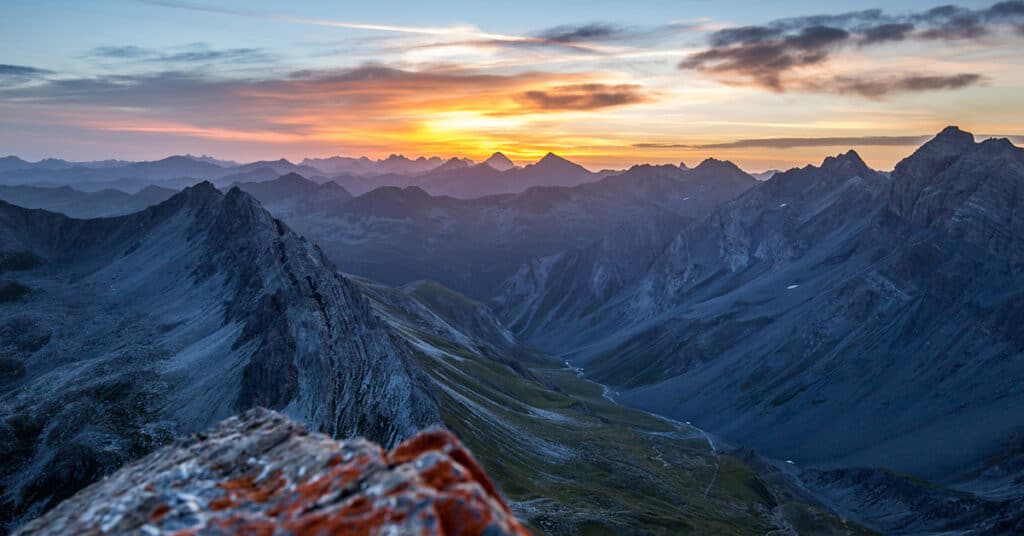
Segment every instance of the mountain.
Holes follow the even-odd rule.
[[[687,218],[697,219],[755,184],[754,180],[734,166],[708,164],[689,171],[674,167],[638,167],[630,172],[573,187],[534,187],[520,193],[465,199],[433,195],[418,186],[378,188],[342,203],[300,203],[284,209],[269,208],[315,242],[347,272],[372,277],[386,283],[397,285],[428,278],[482,300],[494,295],[499,284],[532,259],[589,244],[629,221],[651,219],[680,227]],[[521,168],[503,172],[479,165],[457,171],[471,173],[482,167],[495,176],[521,172]]]
[[[433,172],[442,173],[455,170],[465,169],[473,165],[472,161],[468,159],[462,159],[453,157],[440,166],[430,171]]]
[[[400,175],[412,175],[424,173],[442,165],[444,161],[438,157],[419,157],[413,160],[401,155],[392,154],[388,158],[379,160],[372,160],[366,157],[353,158],[337,156],[325,158],[303,160],[301,165],[313,167],[331,175],[345,175],[358,176],[395,174]]]
[[[274,161],[260,161],[239,165],[229,168],[229,171],[217,175],[213,175],[209,178],[219,178],[223,179],[227,174],[236,175],[240,175],[253,172],[257,170],[270,169],[278,176],[293,173],[302,175],[306,177],[314,177],[323,175],[323,171],[308,165],[296,165],[286,159],[281,159]],[[204,179],[208,176],[201,175]]]
[[[383,186],[403,187],[416,186],[433,195],[454,197],[462,199],[471,199],[492,195],[523,192],[534,186],[561,186],[570,187],[599,180],[613,172],[592,173],[583,167],[550,153],[536,163],[521,167],[509,166],[501,164],[497,167],[483,163],[474,165],[466,159],[452,159],[439,166],[418,174],[396,173],[373,175],[344,174],[333,179],[357,196]],[[501,153],[497,153],[490,158],[495,159]]]
[[[782,173],[782,170],[775,169],[771,169],[758,173],[752,173],[751,175],[756,179],[760,181],[764,181],[769,179],[777,174]]]
[[[482,163],[498,171],[507,171],[516,167],[515,163],[502,153],[500,152],[495,152],[487,159]]]
[[[566,357],[593,379],[610,385],[624,403],[698,425],[766,455],[811,467],[893,471],[947,487],[946,497],[964,497],[964,508],[935,518],[925,531],[973,526],[969,519],[1002,500],[1019,472],[988,470],[991,460],[1014,458],[1000,449],[1024,426],[1024,396],[1016,386],[1024,373],[1024,341],[1015,327],[1024,308],[1021,255],[1024,232],[1019,215],[1024,201],[1024,153],[1004,139],[975,143],[972,135],[950,127],[900,163],[889,177],[869,169],[854,151],[825,159],[822,164],[779,173],[681,231],[653,254],[654,260],[630,280],[619,281],[608,295],[582,291],[563,274],[574,271],[536,268],[506,283],[498,314],[535,344]],[[845,497],[847,510],[882,532],[898,531],[894,519],[868,487],[856,493],[851,487],[877,478],[813,477],[830,483],[830,495]],[[911,480],[878,478],[894,494]]]
[[[296,173],[289,173],[267,181],[234,183],[231,187],[237,187],[250,194],[275,215],[282,217],[302,211],[313,211],[328,210],[349,200],[353,197],[343,188],[333,181],[321,183],[314,182]]]
[[[0,203],[0,263],[5,289],[0,307],[0,346],[3,350],[0,384],[0,425],[7,437],[0,460],[3,524],[33,516],[105,474],[167,442],[171,437],[198,431],[234,413],[257,405],[277,409],[317,430],[338,437],[363,435],[389,446],[439,419],[434,391],[424,373],[412,363],[409,348],[375,316],[358,288],[337,273],[318,248],[269,215],[253,198],[236,188],[224,194],[204,182],[140,212],[113,218],[74,220],[58,214]]]
[[[203,182],[143,211],[122,217],[80,220],[0,202],[0,430],[11,439],[0,447],[0,512],[7,528],[39,515],[78,489],[172,441],[252,406],[270,407],[338,439],[362,434],[390,447],[422,426],[441,422],[464,440],[509,499],[515,515],[548,532],[603,530],[671,534],[683,526],[705,533],[723,527],[742,533],[838,525],[838,518],[814,504],[781,499],[783,491],[765,486],[750,467],[724,451],[702,430],[614,404],[603,389],[557,358],[534,351],[507,329],[486,305],[433,282],[417,282],[398,289],[338,274],[316,245],[295,234],[238,187],[224,194]],[[256,471],[262,447],[275,448],[308,436],[279,434],[274,424],[240,427],[255,436],[203,443],[221,432],[193,436],[201,451],[217,455],[203,479],[224,471]],[[99,509],[96,492],[142,476],[138,468],[182,461],[181,441],[100,482],[38,522],[44,526],[77,511],[83,496]],[[435,199],[420,190],[391,188],[363,197],[362,211],[381,213],[398,205],[404,213],[429,210]],[[247,185],[270,198],[329,187],[288,174],[268,184]],[[198,489],[195,471],[181,472],[177,464],[182,489]],[[143,491],[117,506],[126,508],[150,492]],[[317,473],[290,465],[298,479]],[[863,532],[852,523],[844,532]]]
[[[171,197],[177,191],[157,186],[149,186],[134,194],[130,194],[117,190],[102,190],[94,192],[82,192],[67,186],[60,187],[0,186],[0,199],[12,204],[27,208],[39,208],[54,212],[58,212],[74,218],[91,218],[129,214],[159,203]]]
[[[235,167],[239,165],[237,161],[219,159],[205,154],[200,156],[190,154],[186,154],[185,157],[190,158],[199,162],[204,162],[220,166],[226,168]]]
[[[31,164],[14,155],[10,155],[5,157],[0,158],[0,172],[5,172],[15,170],[19,170],[31,167]]]
[[[595,175],[582,166],[550,152],[535,163],[526,166],[520,170],[515,170],[511,172],[520,179],[519,184],[526,188],[532,186],[574,186],[593,180]]]
[[[86,189],[85,185],[93,183],[104,183],[98,189],[121,186],[118,182],[130,182],[136,191],[149,184],[184,179],[190,180],[190,184],[200,179],[212,179],[226,174],[227,170],[221,166],[183,156],[173,156],[158,161],[129,163],[113,167],[100,167],[78,166],[52,168],[34,166],[0,172],[0,184],[45,186],[46,185],[72,185],[79,189]]]

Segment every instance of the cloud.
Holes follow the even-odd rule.
[[[978,84],[983,81],[983,77],[975,73],[960,73],[951,75],[916,75],[900,76],[876,79],[866,79],[851,77],[838,77],[830,82],[827,89],[839,93],[852,93],[871,98],[878,98],[891,93],[908,92],[915,92],[958,89]]]
[[[644,149],[685,149],[698,150],[721,149],[745,149],[749,148],[766,149],[782,149],[828,147],[893,147],[918,146],[934,137],[934,133],[923,135],[883,136],[812,137],[786,137],[743,139],[726,142],[698,144],[674,143],[634,143],[632,147]],[[1017,144],[1024,136],[980,134],[977,139],[998,138],[1006,137]]]
[[[35,67],[20,65],[0,64],[0,89],[7,87],[19,86],[23,84],[40,80],[57,73],[50,70]]]
[[[421,70],[399,69],[384,65],[369,64],[350,69],[297,71],[273,78],[219,78],[217,74],[193,70],[126,75],[108,75],[80,78],[52,78],[31,86],[0,88],[0,101],[17,102],[24,108],[90,129],[172,134],[243,139],[331,140],[360,138],[366,140],[385,139],[389,145],[399,142],[443,143],[452,130],[503,128],[552,112],[591,111],[654,99],[640,85],[596,83],[594,79],[607,79],[607,73],[566,73],[532,72],[499,75],[437,64]]]
[[[808,147],[829,147],[838,146],[842,147],[861,146],[911,146],[918,145],[931,138],[928,134],[918,136],[869,136],[847,137],[792,137],[745,139],[728,142],[704,144],[638,143],[633,147],[641,148],[664,149],[720,149],[753,148],[786,149]]]
[[[752,78],[760,85],[776,91],[784,91],[781,74],[794,68],[823,63],[828,57],[830,50],[849,39],[850,33],[838,28],[823,26],[812,26],[801,29],[798,33],[780,38],[770,38],[770,32],[758,32],[748,27],[742,33],[719,36],[718,42],[728,42],[728,45],[715,47],[693,54],[679,64],[681,68],[717,73],[733,73]]]
[[[860,45],[872,45],[887,42],[896,42],[905,40],[914,29],[914,25],[910,23],[887,23],[869,27],[864,29],[859,42]]]
[[[624,32],[619,28],[604,24],[589,24],[580,26],[560,26],[542,31],[536,36],[544,40],[556,43],[566,43],[596,41],[611,39],[621,36]]]
[[[974,73],[930,74],[864,80],[856,75],[819,80],[806,68],[822,66],[829,62],[836,51],[853,46],[880,46],[909,39],[940,40],[980,39],[1002,28],[1013,28],[1019,36],[1024,35],[1024,0],[1009,0],[981,9],[971,9],[955,6],[941,6],[921,12],[895,16],[876,9],[839,14],[782,19],[765,24],[722,29],[709,35],[707,48],[689,55],[678,64],[679,68],[708,73],[730,84],[750,84],[778,92],[792,90],[849,93],[875,98],[895,92],[955,89],[977,84],[982,78]]]
[[[203,43],[195,43],[182,47],[178,47],[176,51],[168,53],[136,46],[104,46],[95,48],[87,53],[85,57],[104,59],[136,61],[150,63],[180,64],[201,63],[219,63],[223,62],[238,63],[255,63],[270,62],[274,60],[275,56],[262,49],[250,48],[214,49]]]
[[[524,92],[521,97],[528,107],[543,110],[591,110],[644,102],[651,99],[642,86],[633,84],[610,85],[606,84],[592,83],[560,86],[544,90],[535,90]]]
[[[0,76],[23,77],[29,77],[33,78],[46,76],[55,73],[49,70],[28,66],[4,64],[0,64]]]

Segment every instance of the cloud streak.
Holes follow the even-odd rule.
[[[642,86],[633,84],[607,85],[609,84],[590,83],[573,85],[559,86],[544,90],[535,90],[524,92],[521,97],[522,101],[526,103],[527,107],[539,110],[569,110],[578,111],[593,110],[650,101],[652,98]]]
[[[642,149],[674,150],[678,149],[699,150],[750,149],[784,149],[830,147],[854,148],[859,147],[913,147],[918,146],[934,137],[934,133],[924,135],[880,136],[811,137],[785,137],[742,139],[726,142],[693,144],[689,143],[657,143],[653,142],[635,143],[631,146]],[[1007,138],[1015,143],[1024,140],[1024,136],[1008,135],[991,135],[983,134],[976,136],[980,139],[995,138]]]
[[[6,87],[19,86],[23,84],[39,81],[57,73],[50,70],[29,66],[22,65],[0,64],[0,90]]]
[[[267,63],[275,60],[276,56],[262,49],[252,48],[213,49],[204,43],[195,43],[170,53],[162,52],[152,49],[135,46],[104,46],[95,48],[86,54],[87,58],[134,61],[148,63],[176,64],[245,63]]]
[[[808,147],[831,147],[884,146],[911,146],[918,145],[931,138],[929,134],[918,136],[865,136],[843,137],[791,137],[744,139],[728,142],[701,144],[656,143],[636,143],[633,147],[653,149],[732,149],[749,148],[786,149]]]

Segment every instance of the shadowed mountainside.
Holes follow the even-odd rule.
[[[318,430],[336,436],[364,435],[390,445],[438,419],[434,395],[423,373],[411,363],[408,350],[371,312],[359,290],[336,272],[317,248],[274,219],[249,196],[236,188],[224,195],[205,182],[141,212],[117,218],[75,220],[57,214],[0,204],[0,280],[27,288],[22,295],[0,304],[0,328],[4,348],[0,395],[4,434],[15,439],[5,445],[2,466],[4,524],[32,515],[177,434],[197,431],[238,411],[257,405],[277,408]]]

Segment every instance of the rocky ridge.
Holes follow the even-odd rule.
[[[18,530],[20,536],[54,534],[285,534],[298,536],[310,534],[526,535],[530,533],[517,521],[483,469],[452,434],[439,428],[422,432],[389,451],[361,438],[341,442],[313,433],[275,412],[257,408],[225,421],[206,432],[178,442],[129,465],[108,478],[84,490],[45,515]]]

